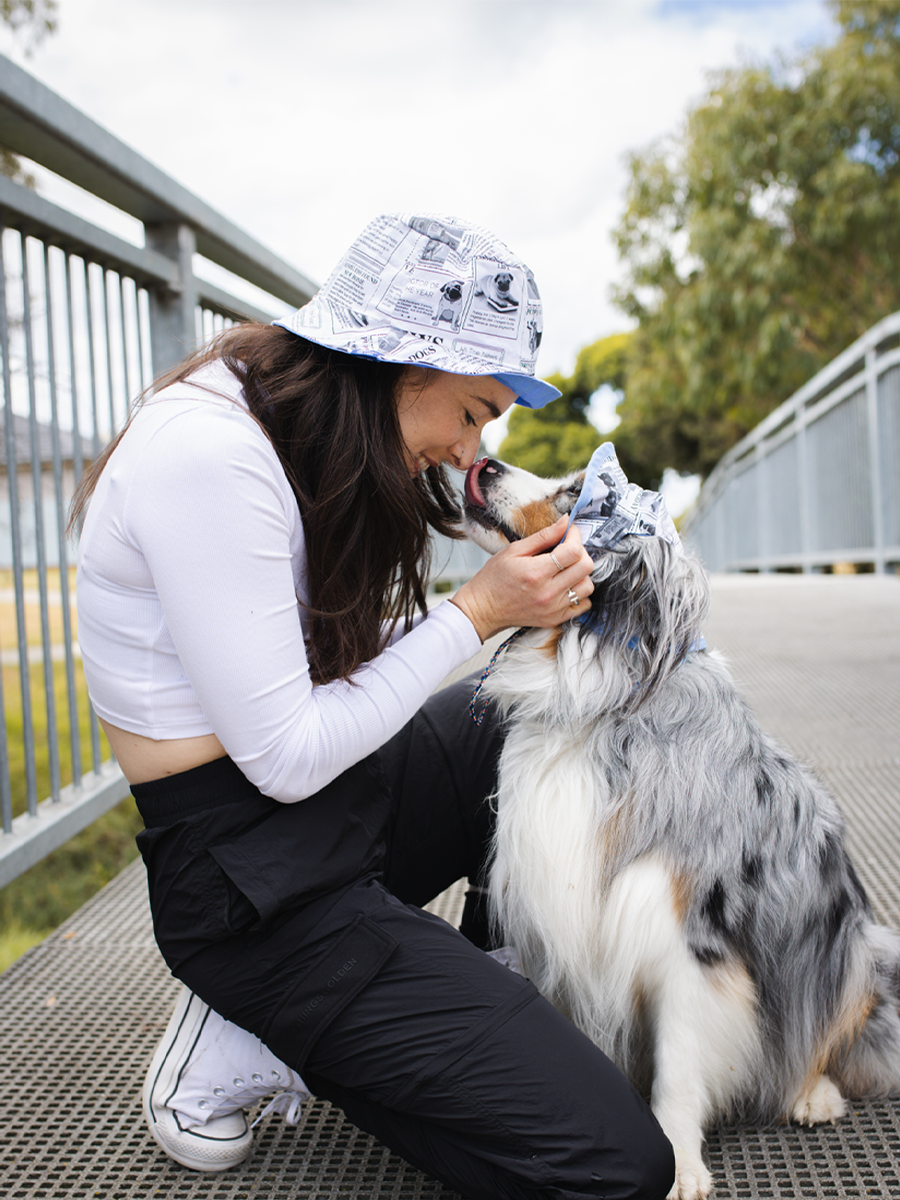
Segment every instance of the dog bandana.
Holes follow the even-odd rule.
[[[629,534],[649,537],[654,536],[670,543],[679,552],[683,551],[681,541],[661,494],[630,483],[618,462],[613,444],[606,441],[594,452],[586,469],[582,488],[566,529],[566,535],[574,522],[579,528],[583,546],[595,561],[607,550]],[[528,630],[522,628],[517,630],[498,647],[478,681],[469,705],[469,712],[476,724],[481,726],[487,706],[478,711],[477,705],[480,694],[497,661],[513,641]],[[706,640],[702,636],[689,647],[688,653],[706,649]],[[583,624],[597,618],[589,611],[576,619]],[[639,640],[635,637],[629,643],[629,648],[635,648]]]
[[[581,493],[571,514],[566,534],[573,523],[577,525],[585,548],[594,560],[629,534],[659,537],[680,551],[681,541],[660,493],[643,489],[629,482],[618,462],[613,444],[606,441],[594,452],[586,469]]]

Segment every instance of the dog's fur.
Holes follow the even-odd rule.
[[[490,887],[495,918],[535,984],[642,1088],[675,1148],[678,1175],[671,1196],[686,1200],[707,1196],[712,1182],[701,1153],[703,1127],[721,1115],[812,1123],[835,1120],[845,1113],[844,1096],[886,1096],[900,1086],[900,936],[874,922],[862,885],[844,850],[844,823],[835,802],[815,779],[762,732],[717,655],[694,648],[709,608],[709,584],[697,559],[654,537],[628,536],[596,562],[591,613],[554,631],[534,629],[518,639],[497,662],[485,688],[510,721],[498,777],[496,853]],[[467,529],[474,540],[492,552],[573,508],[582,476],[548,482],[490,460],[473,468],[467,487]]]

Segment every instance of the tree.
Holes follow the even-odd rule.
[[[0,0],[0,20],[17,33],[22,32],[30,40],[26,41],[26,52],[30,52],[47,34],[56,31],[57,0]]]
[[[0,0],[0,21],[18,34],[23,34],[27,54],[47,35],[56,30],[56,0]],[[35,187],[35,177],[24,169],[17,155],[0,145],[0,174],[31,188]]]
[[[629,342],[626,389],[615,439],[638,479],[660,478],[664,466],[706,474],[730,446],[873,323],[900,305],[900,0],[833,0],[831,5],[842,31],[837,41],[792,62],[783,60],[719,73],[704,101],[689,114],[683,134],[632,158],[627,207],[615,237],[628,274],[615,299],[637,326]]]
[[[499,449],[500,458],[545,477],[558,477],[586,464],[602,436],[589,420],[588,411],[592,395],[605,383],[619,390],[624,387],[628,334],[616,334],[600,340],[580,350],[572,376],[564,377],[557,373],[548,380],[561,390],[563,396],[539,411],[516,406],[510,414],[507,434]]]

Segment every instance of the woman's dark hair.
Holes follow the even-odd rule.
[[[382,621],[409,623],[416,611],[424,612],[430,553],[429,530],[459,538],[459,506],[442,467],[411,477],[395,406],[399,384],[411,369],[323,348],[279,327],[249,324],[228,330],[154,383],[152,393],[184,379],[204,363],[220,358],[241,383],[249,410],[270,438],[296,496],[304,526],[307,559],[309,636],[308,655],[313,683],[349,678],[360,665],[378,655],[385,643]],[[72,501],[70,528],[80,520],[102,470],[123,435],[124,429],[85,472]]]

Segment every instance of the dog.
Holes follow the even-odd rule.
[[[519,302],[513,292],[513,287],[515,279],[512,273],[505,270],[496,272],[479,277],[475,295],[483,295],[488,306],[499,312],[509,312],[518,310]]]
[[[462,281],[455,280],[444,283],[440,290],[437,309],[432,324],[437,325],[442,321],[448,322],[454,332],[458,332],[464,295],[464,285]]]
[[[624,532],[663,518],[653,492],[626,517],[610,511],[608,544],[592,544],[591,519],[585,544],[595,561],[590,613],[552,630],[525,630],[500,654],[484,683],[484,694],[498,705],[509,726],[499,764],[496,832],[489,895],[495,926],[517,951],[524,973],[623,1070],[647,1098],[675,1150],[677,1174],[670,1198],[701,1200],[713,1184],[702,1155],[703,1129],[717,1118],[833,1123],[847,1111],[844,1097],[884,1097],[900,1087],[900,935],[876,923],[844,844],[844,821],[834,800],[817,780],[766,735],[738,694],[721,657],[705,649],[701,631],[710,602],[708,581],[698,559],[671,538]],[[549,482],[492,459],[481,459],[467,472],[464,521],[470,537],[491,553],[578,508],[585,472]]]

